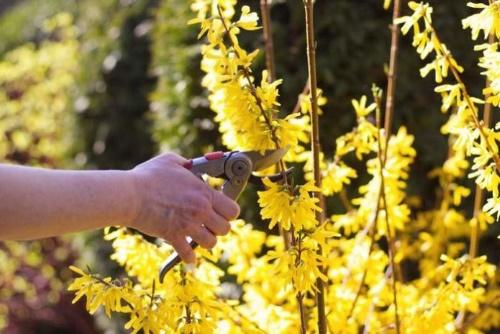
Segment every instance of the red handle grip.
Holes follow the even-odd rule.
[[[189,170],[191,170],[193,166],[193,161],[191,158],[189,161],[183,164],[183,167]]]

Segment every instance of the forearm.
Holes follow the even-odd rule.
[[[51,170],[5,165],[0,165],[0,239],[32,239],[59,235],[66,233],[99,228],[112,225],[128,225],[135,217],[138,205],[135,195],[133,180],[127,171],[71,171]]]

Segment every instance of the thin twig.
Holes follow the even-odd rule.
[[[348,198],[347,193],[345,189],[342,189],[339,193],[339,197],[343,206],[348,212],[353,210],[354,209],[350,202]]]
[[[478,116],[478,111],[469,94],[464,82],[461,77],[452,60],[455,59],[450,51],[442,49],[442,43],[435,29],[426,17],[424,17],[425,22],[429,25],[437,43],[440,47],[440,51],[448,63],[450,69],[456,81],[460,85],[462,92],[463,96],[470,110],[470,113],[472,117],[475,128],[479,130],[480,134],[484,141],[487,149],[491,155],[493,160],[495,164],[496,169],[500,174],[500,158],[495,152],[492,148],[489,142],[485,132],[483,124],[479,121]]]
[[[277,149],[280,149],[280,144],[276,134],[276,128],[272,124],[271,120],[263,107],[262,102],[260,98],[256,92],[256,88],[251,78],[251,73],[249,68],[243,67],[242,72],[246,80],[251,94],[254,98],[259,109],[271,133],[272,139]],[[290,191],[291,191],[286,173],[286,167],[283,159],[280,159],[279,165],[281,174],[282,174],[285,183],[285,187]],[[287,249],[296,242],[295,238],[295,234],[292,227],[290,233],[291,241],[288,237],[288,233],[285,233],[284,236],[285,248]],[[305,317],[305,309],[301,298],[297,297],[301,319],[301,324],[302,328],[306,328]],[[220,17],[224,28],[227,35],[229,35],[229,29],[226,24],[224,20],[220,6],[217,6]],[[236,56],[239,57],[239,56],[236,52]],[[231,43],[235,42],[231,40]],[[233,44],[233,48],[235,45]]]
[[[266,63],[266,67],[269,74],[268,78],[268,82],[273,83],[276,79],[274,47],[272,32],[272,28],[270,14],[270,9],[269,5],[268,0],[261,0],[260,3],[261,15],[263,27],[263,33],[265,49]],[[280,234],[284,241],[286,251],[290,248],[290,239],[291,237],[289,232],[285,230],[280,226]],[[281,159],[278,163],[278,167],[281,167],[282,171],[286,170],[286,167]]]
[[[393,7],[393,11],[391,29],[391,42],[389,66],[387,82],[385,111],[384,128],[386,137],[383,157],[384,167],[387,159],[387,157],[390,137],[392,133],[392,127],[394,112],[394,106],[397,77],[397,65],[399,46],[399,40],[400,36],[398,27],[396,23],[397,18],[400,16],[400,4],[401,0],[394,0]],[[402,282],[402,272],[398,263],[393,269],[397,279]],[[393,244],[392,247],[394,252],[395,248],[396,235],[394,238],[390,240]]]
[[[299,266],[302,260],[301,256],[302,254],[302,248],[303,232],[299,231],[296,233],[292,225],[290,232],[292,237],[291,241],[293,247],[297,248],[297,256],[294,264],[297,268]],[[299,312],[300,318],[301,334],[307,334],[307,328],[306,309],[303,302],[304,295],[300,292],[295,295],[297,301]],[[295,282],[292,283],[295,284]]]
[[[480,228],[478,220],[482,210],[483,201],[484,197],[484,191],[479,185],[475,185],[475,191],[473,213],[473,217],[475,218],[474,223],[471,227],[470,239],[469,252],[469,256],[472,260],[477,256],[478,252],[479,242]],[[488,93],[485,97],[485,103],[483,111],[483,121],[485,126],[489,128],[491,121],[491,113],[492,107],[491,103],[487,102],[489,95]],[[458,329],[459,328],[469,327],[464,324],[467,311],[460,311],[455,320]],[[488,38],[488,43],[490,44],[494,43],[495,38],[493,34],[490,34]],[[487,89],[490,85],[489,79],[486,79],[485,86]],[[491,6],[491,0],[490,3]]]
[[[380,99],[378,95],[374,93],[377,107],[377,119],[378,137],[377,139],[378,151],[377,155],[379,160],[380,167],[379,171],[380,175],[380,186],[385,214],[386,235],[388,240],[390,265],[392,273],[392,283],[393,301],[395,308],[395,313],[396,333],[400,334],[400,321],[398,309],[398,304],[396,280],[395,263],[394,259],[395,253],[395,249],[394,240],[391,235],[391,230],[389,216],[389,211],[387,206],[387,202],[385,190],[385,182],[383,166],[386,162],[383,157],[385,155],[382,151],[382,146],[381,142],[382,138],[381,132],[380,109]],[[388,146],[386,146],[384,151],[388,152]]]
[[[253,326],[257,330],[263,333],[267,333],[262,329],[261,329],[259,325],[247,317],[238,310],[236,309],[234,305],[229,305],[225,303],[223,299],[219,298],[217,298],[218,301],[229,307],[229,309],[233,312],[240,318],[244,321]],[[242,321],[240,320],[234,319],[233,317],[229,316],[229,318],[236,326],[241,327],[242,327]]]
[[[305,17],[307,50],[308,70],[310,80],[309,84],[310,88],[309,90],[311,97],[311,121],[312,125],[311,138],[311,148],[313,156],[313,166],[315,185],[321,190],[321,175],[319,153],[320,153],[319,130],[317,91],[316,60],[316,44],[314,36],[313,5],[313,0],[304,0]],[[319,334],[325,334],[327,330],[326,322],[325,307],[324,285],[321,278],[317,278],[316,283],[316,290],[317,288],[316,299],[318,318],[317,324]],[[324,200],[321,191],[314,192],[314,196],[319,199],[320,206],[323,208],[322,212],[316,212],[316,218],[320,226],[324,220],[325,210]],[[322,248],[318,245],[318,254],[322,257]],[[325,268],[322,264],[319,269],[321,272],[325,272]]]
[[[474,323],[474,321],[478,319],[480,315],[481,315],[488,309],[492,307],[495,307],[495,304],[498,299],[500,299],[500,296],[496,296],[489,302],[484,304],[482,308],[477,312],[471,315],[469,319],[462,324],[458,325],[457,328],[458,333],[466,333],[468,328]]]
[[[293,109],[292,114],[298,113],[300,111],[301,103],[300,97],[301,95],[304,96],[309,93],[309,82],[310,82],[309,78],[308,78],[304,87],[301,94],[300,94],[296,104]]]
[[[368,252],[367,256],[367,260],[364,269],[361,280],[359,285],[354,299],[347,317],[346,319],[350,319],[353,314],[354,311],[362,291],[362,289],[366,280],[368,269],[368,265],[370,256],[373,251],[373,249],[375,242],[375,236],[376,224],[371,225],[373,226],[370,230],[370,243]],[[377,210],[376,216],[378,216],[378,214],[379,210]],[[375,222],[376,220],[378,218],[375,218]]]
[[[192,317],[190,307],[190,302],[186,303],[184,307],[185,309],[186,317],[185,315],[186,324],[190,324],[192,321]],[[186,285],[186,273],[183,267],[180,273],[181,277],[181,285],[184,286]]]
[[[385,190],[383,190],[382,195],[382,199],[383,199],[386,216],[385,222],[386,222],[387,235],[389,247],[389,254],[390,262],[392,270],[392,282],[393,300],[395,307],[395,312],[396,330],[397,334],[400,334],[400,328],[401,328],[399,315],[398,308],[398,302],[396,280],[396,274],[395,270],[396,267],[394,258],[395,254],[394,240],[391,236],[390,226],[389,219],[389,213],[387,209],[387,204],[386,199]],[[382,189],[386,188],[383,184]],[[384,183],[383,177],[381,182]]]
[[[384,128],[386,136],[386,140],[385,147],[387,148],[389,140],[392,132],[392,128],[394,109],[394,99],[396,87],[397,73],[397,58],[399,47],[399,30],[397,25],[395,22],[400,15],[400,0],[394,0],[392,21],[391,28],[391,44],[390,53],[389,68],[387,77],[388,81],[387,80],[385,113]],[[387,149],[384,152],[384,161],[387,157]]]
[[[276,134],[276,127],[272,125],[272,121],[263,106],[261,100],[256,91],[256,88],[251,77],[251,71],[248,67],[243,67],[242,72],[247,82],[249,89],[250,93],[254,98],[261,114],[262,115],[269,130],[271,134],[271,138],[275,145],[276,149],[280,149],[280,143],[278,138]],[[289,188],[287,175],[286,174],[286,168],[283,159],[280,159],[279,165],[280,167],[280,173],[282,174],[285,184],[286,188]],[[221,7],[217,5],[218,12],[222,23],[226,33],[228,35],[231,33],[225,21],[223,16]],[[234,42],[230,38],[232,46],[236,49]],[[235,56],[239,58],[239,54],[235,51]]]
[[[301,334],[306,334],[307,332],[307,324],[304,304],[303,303],[304,294],[300,293],[297,293],[296,297],[298,304],[299,311],[300,317],[301,330]],[[302,246],[303,232],[299,231],[298,234],[299,234],[297,240],[297,250],[298,252],[295,265],[296,266],[300,265],[302,250]]]
[[[274,55],[274,46],[271,25],[270,13],[270,9],[268,4],[268,0],[261,0],[260,5],[263,28],[264,42],[265,46],[266,66],[268,70],[269,74],[269,82],[272,82],[276,80],[275,64]]]
[[[476,219],[476,223],[472,226],[471,230],[470,245],[469,254],[471,258],[476,258],[478,251],[478,244],[480,231],[479,226],[477,219],[482,211],[482,206],[484,195],[483,189],[476,184],[475,191],[474,206],[474,210],[473,214]],[[484,109],[483,118],[484,126],[489,127],[491,123],[491,116],[492,106],[490,102],[485,102]],[[490,44],[494,43],[495,38],[493,34],[489,34],[488,43]],[[486,88],[490,87],[490,81],[486,78]],[[485,96],[485,100],[488,101],[489,94]]]

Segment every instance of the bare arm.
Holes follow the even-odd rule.
[[[7,165],[0,165],[0,239],[33,239],[59,235],[66,233],[99,228],[111,225],[129,225],[138,209],[138,203],[134,193],[134,183],[125,171],[65,171]]]
[[[66,171],[14,166],[0,164],[0,240],[13,239],[33,239],[114,225],[133,227],[149,235],[166,239],[186,262],[192,262],[196,257],[186,241],[188,235],[205,248],[213,247],[217,241],[215,236],[226,234],[230,228],[228,220],[233,219],[239,214],[239,208],[236,203],[217,191],[211,189],[181,165],[187,161],[176,154],[166,154],[148,161],[129,171]]]

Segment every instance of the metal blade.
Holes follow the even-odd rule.
[[[289,147],[272,150],[268,150],[261,153],[257,151],[253,151],[241,152],[249,157],[252,162],[253,167],[253,171],[261,170],[269,167],[279,162],[279,161],[288,151]]]

